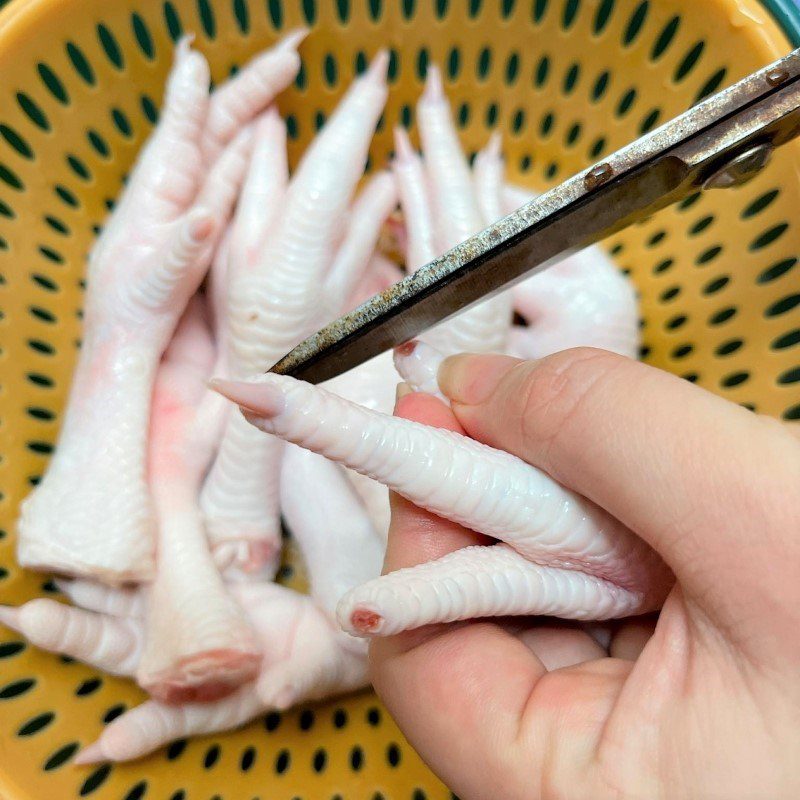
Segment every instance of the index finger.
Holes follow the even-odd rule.
[[[517,736],[520,720],[533,685],[547,672],[541,662],[523,643],[496,624],[480,622],[428,626],[370,642],[371,677],[377,691],[407,737],[439,775],[443,776],[453,788],[496,785],[503,765],[502,757]],[[397,495],[392,496],[392,517],[384,572],[422,563],[467,546],[486,542],[486,538],[413,505]],[[438,427],[463,432],[448,406],[430,395],[415,392],[399,399],[394,414]]]
[[[433,560],[455,550],[472,545],[485,543],[487,538],[421,508],[393,492],[389,495],[392,506],[392,517],[383,572],[385,573]],[[395,408],[395,416],[424,422],[430,426],[463,433],[463,429],[450,410],[441,400],[425,393],[411,393],[399,398]]]

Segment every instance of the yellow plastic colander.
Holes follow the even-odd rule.
[[[55,589],[46,577],[23,571],[14,562],[14,524],[19,503],[44,471],[57,431],[80,336],[84,262],[98,226],[111,207],[134,158],[155,121],[175,39],[191,31],[218,81],[290,27],[306,23],[314,30],[302,47],[303,69],[282,103],[296,160],[347,85],[379,46],[391,47],[391,99],[372,151],[373,165],[386,161],[394,123],[410,124],[427,62],[440,63],[466,149],[477,150],[494,128],[503,129],[510,179],[539,188],[560,180],[677,114],[704,96],[787,52],[800,31],[794,0],[342,0],[16,0],[0,16],[0,602],[15,604]],[[180,742],[136,764],[75,768],[70,758],[116,716],[143,699],[135,686],[30,647],[3,628],[0,632],[0,795],[7,800],[86,797],[119,800],[442,800],[451,794],[429,773],[371,693],[262,718],[242,731]],[[770,168],[743,188],[694,196],[615,237],[605,245],[640,289],[645,359],[751,408],[787,419],[800,419],[800,252],[798,148],[778,151]],[[290,557],[283,578],[293,581]]]

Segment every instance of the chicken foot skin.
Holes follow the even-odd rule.
[[[360,689],[367,684],[366,643],[341,631],[335,620],[335,607],[341,595],[379,572],[383,554],[383,542],[375,532],[338,465],[292,445],[285,456],[283,470],[299,480],[283,483],[283,504],[306,561],[312,591],[310,597],[275,584],[252,582],[230,584],[230,589],[256,631],[263,654],[258,679],[243,686],[228,696],[211,702],[185,702],[176,706],[153,700],[127,712],[106,727],[97,743],[83,750],[76,763],[138,758],[177,738],[235,728],[269,709],[283,709],[298,702]],[[128,630],[132,641],[141,643],[144,633],[147,589],[118,589],[80,580],[59,582],[68,597],[84,601],[92,610],[71,607],[49,599],[32,601],[55,609],[72,621],[64,626],[63,619],[17,609],[0,609],[0,620],[8,622],[22,613],[34,621],[26,626],[12,625],[51,651],[67,652],[60,629],[77,630],[76,622],[86,618],[85,631],[68,652],[93,667],[107,668],[110,660],[104,654],[117,647],[107,631]],[[118,674],[133,675],[137,670],[138,646],[118,669]],[[303,487],[312,484],[320,489],[309,497]]]
[[[205,383],[216,358],[211,333],[204,321],[202,300],[196,295],[189,306],[162,361],[155,384],[150,432],[149,481],[157,519],[158,557],[155,580],[147,590],[147,613],[145,643],[136,675],[139,684],[155,698],[168,703],[212,700],[229,694],[256,675],[262,655],[254,631],[237,602],[231,597],[212,559],[198,503],[200,484],[212,457],[215,444],[214,426],[203,412],[203,401],[209,394]]]
[[[126,618],[70,606],[49,598],[37,598],[17,607],[0,606],[0,623],[22,634],[26,639],[39,648],[71,657],[114,675],[133,677],[140,659],[144,640],[143,620],[135,617]]]
[[[439,69],[433,65],[428,68],[425,90],[417,105],[417,116],[424,157],[418,157],[412,150],[405,130],[399,129],[395,131],[396,155],[394,166],[408,238],[407,270],[414,271],[495,221],[484,217],[474,179],[461,147],[443,86]],[[422,337],[447,354],[462,352],[502,352],[511,318],[510,296],[501,294],[470,309],[431,329]],[[492,186],[485,186],[487,198]],[[501,188],[499,184],[496,189],[499,196]]]
[[[233,207],[247,161],[250,133],[247,127],[218,138],[219,154],[209,168],[203,158],[202,143],[210,113],[226,105],[208,94],[208,65],[184,38],[177,48],[159,124],[137,161],[129,183],[90,256],[83,342],[56,451],[41,484],[24,501],[19,522],[18,558],[23,566],[73,575],[93,576],[112,583],[147,580],[153,577],[154,518],[145,475],[146,435],[153,381],[159,359],[188,300],[205,274],[216,242]],[[299,58],[289,52],[286,57],[299,69]],[[286,84],[295,76],[282,67]]]
[[[278,501],[278,467],[282,443],[271,437],[253,437],[237,414],[225,413],[222,440],[202,489],[200,504],[215,562],[227,577],[246,578],[252,576],[270,578],[276,573],[279,559],[280,535]],[[238,283],[248,280],[250,266],[256,259],[274,222],[288,182],[288,166],[286,152],[286,129],[275,108],[271,108],[262,117],[255,129],[255,141],[249,167],[225,251],[220,257],[225,260],[226,282],[220,293],[220,311],[225,320],[224,340],[219,344],[224,351],[224,367],[230,375],[249,370],[236,358],[230,293]]]
[[[387,96],[386,76],[387,56],[381,52],[364,75],[356,81],[310,147],[280,199],[280,205],[262,247],[233,271],[229,294],[231,373],[240,377],[266,370],[310,331],[322,304],[322,283],[341,224],[366,162],[369,144]],[[241,542],[224,568],[255,576],[270,564],[275,568],[280,545],[278,486],[282,442],[270,436],[256,436],[238,413],[230,414],[222,443],[202,492],[201,502],[215,549],[224,541]]]
[[[517,458],[450,431],[438,430],[357,407],[321,389],[284,376],[266,375],[250,383],[230,384],[215,382],[215,388],[241,405],[252,424],[377,479],[422,508],[502,541],[523,558],[537,565],[572,573],[576,581],[592,576],[598,589],[623,598],[597,613],[614,616],[640,613],[659,607],[670,584],[670,573],[658,556],[629,530],[592,503],[557,484],[546,475]],[[571,601],[559,605],[560,615],[587,619],[581,592],[573,592]],[[481,611],[463,594],[463,615],[480,617]],[[360,587],[342,601],[341,609],[351,603],[357,612]],[[430,607],[431,622],[438,620],[444,609]],[[356,633],[359,627],[345,616],[347,630]]]
[[[540,358],[571,347],[588,346],[604,349],[632,358],[638,357],[639,327],[638,306],[634,287],[621,273],[599,245],[594,245],[569,256],[546,270],[519,283],[511,291],[514,309],[527,323],[527,327],[514,325],[508,336],[508,349],[511,354],[526,359]],[[486,189],[491,175],[503,170],[502,157],[498,150],[492,149],[481,154],[483,159],[476,166],[476,187],[488,212],[499,218],[533,199],[536,195],[508,185],[503,190],[502,211],[493,203],[488,209],[485,197],[495,197],[493,188]]]

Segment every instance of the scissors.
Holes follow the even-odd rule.
[[[523,206],[307,338],[274,365],[270,371],[317,383],[333,378],[414,337],[438,323],[544,269],[574,251],[590,245],[695,192],[742,185],[767,165],[774,149],[800,135],[800,47],[787,56],[737,82]]]

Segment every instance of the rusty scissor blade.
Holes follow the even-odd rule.
[[[696,191],[742,184],[752,177],[768,162],[772,150],[800,134],[800,49],[752,74],[544,194],[459,245],[306,339],[272,367],[271,371],[318,383],[339,375],[560,260],[569,253],[585,247]]]

